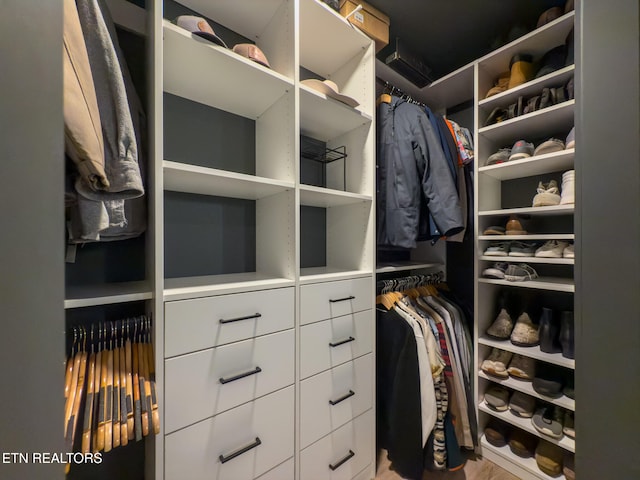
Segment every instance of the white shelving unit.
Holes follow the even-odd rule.
[[[187,469],[198,478],[210,470],[210,461],[244,446],[241,441],[219,437],[220,451],[211,452],[197,441],[206,429],[213,433],[240,409],[270,404],[272,398],[287,399],[269,415],[251,417],[252,425],[238,418],[233,431],[247,430],[247,438],[261,437],[258,458],[252,449],[228,464],[214,463],[219,476],[226,478],[303,478],[308,449],[319,450],[320,437],[307,445],[300,445],[301,405],[299,364],[313,346],[301,343],[301,328],[310,309],[300,292],[332,292],[325,303],[348,296],[352,287],[358,298],[358,328],[371,332],[375,327],[372,306],[364,308],[374,296],[375,155],[374,82],[375,48],[373,42],[325,4],[315,0],[264,0],[232,1],[177,0],[182,5],[257,44],[269,60],[270,69],[183,30],[156,11],[153,21],[157,65],[155,89],[156,115],[155,182],[161,192],[156,197],[156,254],[160,265],[158,294],[160,309],[155,320],[177,329],[177,322],[193,331],[193,351],[189,351],[189,332],[180,333],[180,355],[167,356],[159,349],[161,368],[171,372],[201,356],[223,354],[248,342],[265,345],[284,332],[295,344],[273,344],[279,355],[289,351],[292,378],[278,382],[276,391],[270,390],[267,360],[261,373],[247,377],[263,386],[260,395],[252,397],[249,390],[227,405],[241,405],[185,425],[172,418],[172,432],[164,432],[156,441],[156,479],[170,480],[180,468],[178,450],[187,444],[194,455]],[[174,102],[196,102],[198,108],[236,116],[254,123],[255,135],[248,134],[238,141],[255,146],[255,167],[217,168],[217,148],[212,148],[211,158],[172,158],[164,153],[162,123],[172,113],[164,100],[168,94],[180,98]],[[255,247],[255,271],[239,271],[233,266],[216,274],[168,275],[169,266],[190,252],[192,239],[186,239],[182,249],[166,246],[170,225],[162,220],[169,210],[181,207],[173,195],[188,195],[188,204],[211,205],[225,224],[210,233],[213,245],[228,245],[239,222]],[[324,142],[327,148],[345,147],[347,155],[344,165],[326,165],[326,187],[301,184],[300,134]],[[302,245],[301,226],[306,207],[324,208],[326,221],[317,230],[324,238],[326,264],[307,268],[302,262],[301,250],[314,245]],[[301,68],[337,83],[342,93],[356,99],[360,105],[355,109],[301,83]],[[367,371],[371,378],[359,379],[370,391],[358,391],[358,398],[369,397],[370,410],[353,415],[339,430],[360,429],[373,430],[374,372]],[[374,478],[375,466],[374,445],[373,436],[351,447],[361,453],[350,478]],[[255,222],[235,218],[226,205],[238,201],[255,206]],[[178,398],[174,376],[163,386],[168,398]],[[254,361],[233,353],[239,374]],[[204,232],[211,232],[209,214],[205,211],[201,219],[190,218],[184,222],[202,222]],[[278,420],[284,428],[259,432],[259,424]],[[349,303],[337,303],[341,325]],[[339,364],[343,372],[353,367],[357,358]],[[194,379],[202,392],[207,379]],[[329,378],[335,364],[322,369]],[[243,390],[243,380],[236,381],[232,387]],[[161,337],[157,340],[168,345],[175,340]],[[229,318],[234,321],[230,325],[214,323]],[[208,239],[200,239],[196,248],[202,249]],[[206,371],[206,365],[198,365],[196,371]],[[234,391],[224,385],[219,392]],[[373,352],[373,343],[363,354]],[[338,294],[342,285],[347,294]],[[177,411],[173,404],[166,410]]]
[[[478,60],[475,80],[476,106],[476,209],[477,231],[476,238],[475,345],[476,365],[480,365],[493,347],[529,357],[565,370],[566,375],[571,376],[576,367],[573,359],[565,358],[562,353],[550,354],[541,351],[539,346],[522,347],[486,336],[485,332],[495,319],[496,303],[500,294],[505,291],[516,297],[535,298],[535,304],[552,308],[572,309],[575,286],[572,273],[576,259],[549,259],[532,257],[488,256],[483,254],[490,242],[519,241],[575,240],[573,229],[574,205],[531,207],[538,181],[545,182],[574,167],[576,152],[572,149],[486,166],[487,158],[500,148],[510,147],[518,140],[537,142],[550,138],[564,139],[574,123],[575,100],[571,100],[505,121],[485,126],[486,119],[494,108],[505,108],[521,97],[525,100],[541,93],[542,88],[564,86],[575,73],[575,65],[570,65],[489,98],[484,97],[499,74],[508,69],[509,61],[516,53],[529,53],[537,60],[548,50],[564,43],[573,25],[575,14],[571,12]],[[497,412],[486,406],[483,399],[485,390],[492,384],[499,384],[570,411],[575,411],[575,401],[565,396],[550,399],[534,391],[531,382],[496,378],[479,371],[475,381],[479,427],[481,433],[490,419],[495,418],[550,442],[569,452],[576,452],[575,440],[566,437],[556,440],[539,433],[529,419],[517,417],[510,412]],[[538,467],[534,458],[524,459],[512,453],[509,447],[493,447],[482,434],[480,443],[483,456],[523,479],[550,479]],[[515,282],[481,277],[482,271],[496,261],[531,264],[541,274],[537,279]],[[483,230],[492,225],[504,226],[510,216],[520,217],[523,223],[530,219],[530,227],[525,224],[527,235],[482,235]],[[530,196],[521,194],[523,187],[532,192]]]

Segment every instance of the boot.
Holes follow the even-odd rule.
[[[542,307],[542,314],[540,320],[539,332],[540,340],[540,351],[547,353],[559,353],[562,351],[562,347],[559,342],[558,338],[559,332],[558,324],[553,317],[553,312],[550,308]]]
[[[507,90],[510,78],[510,72],[508,71],[501,74],[500,75],[493,86],[486,94],[485,98],[488,98],[492,96],[503,92]]]
[[[571,359],[575,359],[574,332],[574,320],[572,311],[563,311],[561,317],[561,323],[559,336],[559,340],[561,344],[563,357]]]
[[[508,89],[511,89],[527,82],[533,78],[534,68],[532,61],[533,60],[531,55],[522,54],[520,55],[515,55],[510,62],[510,69],[511,73],[508,86]]]

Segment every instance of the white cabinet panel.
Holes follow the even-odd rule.
[[[283,288],[187,300],[165,302],[165,358],[204,349],[282,330],[294,327],[294,288]]]
[[[235,406],[294,383],[294,330],[284,331],[169,359],[165,363],[165,431],[172,432]]]
[[[303,326],[301,330],[300,340],[301,378],[305,378],[322,371],[349,361],[372,351],[373,341],[374,315],[372,310],[365,311]]]
[[[301,448],[305,447],[366,411],[372,407],[373,391],[373,355],[369,354],[302,381],[300,389],[301,407]]]
[[[332,282],[304,285],[300,287],[301,315],[300,321],[302,325],[373,308],[372,278],[359,278]]]
[[[369,411],[303,450],[301,456],[300,480],[350,480],[372,462],[375,436],[373,410]]]
[[[234,480],[254,479],[294,455],[294,387],[292,386],[261,398],[169,435],[165,438],[165,480],[201,480],[205,479]]]
[[[282,464],[278,466],[256,479],[257,480],[294,480],[294,460],[292,457],[291,459]]]

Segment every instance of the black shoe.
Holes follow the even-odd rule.
[[[573,312],[571,311],[563,311],[561,317],[561,322],[559,335],[559,339],[562,349],[562,354],[564,358],[575,359],[575,349],[574,336],[575,334]]]
[[[559,330],[559,325],[556,318],[554,318],[553,312],[550,308],[543,307],[539,323],[540,351],[547,353],[558,353],[562,352],[562,347],[558,340]]]

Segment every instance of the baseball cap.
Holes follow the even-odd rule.
[[[321,81],[317,79],[308,79],[301,82],[311,88],[352,107],[358,106],[360,104],[356,100],[346,95],[340,94],[339,89],[336,83],[330,80]]]
[[[238,54],[243,56],[251,60],[267,67],[271,68],[269,63],[266,57],[260,48],[253,44],[249,43],[241,43],[243,44],[238,44],[233,47],[233,51]]]
[[[180,27],[194,34],[210,41],[218,45],[228,48],[225,42],[218,36],[217,36],[212,28],[204,18],[190,15],[184,15],[176,18],[176,24]]]

